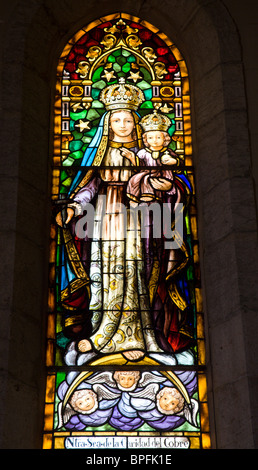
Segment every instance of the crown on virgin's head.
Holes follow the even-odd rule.
[[[118,84],[114,84],[109,86],[102,90],[99,100],[103,102],[107,110],[120,109],[124,109],[137,110],[138,106],[145,100],[143,92],[136,86],[125,83],[125,80],[122,76],[119,80]]]
[[[171,120],[166,116],[159,114],[155,109],[154,112],[145,116],[141,119],[140,124],[142,127],[144,132],[153,131],[167,131],[171,124]]]

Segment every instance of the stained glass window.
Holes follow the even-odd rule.
[[[206,377],[203,309],[200,272],[195,185],[192,155],[190,92],[187,65],[175,44],[153,25],[127,14],[117,13],[100,19],[81,29],[66,45],[58,62],[54,108],[54,133],[52,163],[52,190],[53,216],[50,239],[47,347],[46,362],[48,370],[45,401],[44,448],[117,448],[122,449],[151,448],[210,448]]]

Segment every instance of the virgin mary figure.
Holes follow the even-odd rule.
[[[140,357],[147,352],[157,353],[166,349],[159,338],[164,336],[161,316],[157,322],[151,306],[150,291],[150,283],[156,283],[155,293],[160,283],[152,251],[141,236],[141,229],[139,221],[132,220],[126,195],[127,182],[138,165],[135,155],[141,147],[141,134],[137,109],[144,100],[144,95],[138,87],[124,83],[124,79],[120,79],[118,84],[106,87],[101,93],[100,100],[105,104],[106,112],[101,119],[98,130],[86,151],[79,171],[71,186],[69,196],[72,201],[67,208],[66,220],[62,221],[60,212],[57,217],[57,223],[63,227],[63,246],[61,280],[61,299],[67,313],[65,326],[74,332],[78,332],[78,347],[81,352],[93,351],[98,354],[121,353],[131,359]],[[94,209],[92,234],[86,224],[83,238],[76,236],[76,226],[83,215],[83,210],[90,204]],[[160,190],[166,193],[166,185],[161,183]],[[147,257],[151,261],[152,267],[146,264]],[[120,207],[126,207],[126,213],[122,212]]]

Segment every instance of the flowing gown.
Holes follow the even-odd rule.
[[[141,237],[139,220],[131,216],[128,207],[126,209],[126,187],[132,172],[129,168],[112,168],[116,166],[129,166],[130,162],[122,156],[118,148],[108,147],[102,162],[103,168],[99,172],[89,183],[76,194],[74,201],[81,204],[95,200],[93,237],[91,245],[90,279],[91,283],[91,298],[89,307],[92,314],[92,323],[93,333],[90,339],[94,348],[103,353],[110,353],[136,349],[151,352],[161,351],[156,341],[150,311],[148,291],[146,285],[143,241]]]

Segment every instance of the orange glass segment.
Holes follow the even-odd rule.
[[[208,407],[207,403],[200,403],[201,415],[201,426],[202,432],[209,432],[209,420],[208,411]]]
[[[45,409],[44,426],[44,430],[47,431],[52,431],[53,429],[54,411],[54,405],[52,404],[47,404],[46,402]]]
[[[197,340],[198,350],[198,364],[202,366],[205,366],[206,360],[205,362],[206,357],[205,350],[205,344],[204,340]]]
[[[48,450],[46,449],[51,449],[52,447],[52,434],[43,434],[43,443],[42,448]]]
[[[205,449],[210,449],[211,447],[211,439],[209,434],[207,433],[203,433],[202,436],[202,448]]]
[[[46,399],[45,397],[46,403],[52,403],[54,402],[55,394],[55,375],[53,374],[47,376],[46,389]]]
[[[203,374],[199,374],[198,381],[199,398],[201,402],[206,401],[207,401],[207,383],[206,376]]]

